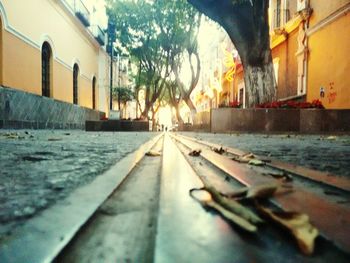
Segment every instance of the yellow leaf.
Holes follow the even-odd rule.
[[[150,151],[146,153],[146,156],[157,157],[157,156],[161,156],[162,155],[158,152],[152,151]]]
[[[309,221],[308,215],[300,213],[294,212],[277,212],[260,206],[259,209],[264,215],[272,220],[290,231],[295,238],[302,253],[309,255],[313,254],[315,240],[319,233],[317,228],[314,227]]]

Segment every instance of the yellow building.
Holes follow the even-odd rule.
[[[298,99],[311,102],[316,99],[321,100],[324,106],[331,109],[350,109],[350,91],[349,87],[350,79],[350,62],[349,58],[350,50],[350,0],[270,0],[271,46],[278,87],[278,99]]]
[[[312,102],[318,98],[327,109],[350,109],[350,103],[350,61],[349,57],[350,51],[350,0],[270,0],[269,16],[272,54],[277,85],[277,99],[282,100],[296,100]],[[232,82],[226,76],[231,67],[225,67],[225,56],[217,56],[223,66],[212,69],[212,73],[215,77],[219,71],[221,75],[215,78],[221,81],[221,87],[213,90],[215,99],[219,100],[218,104],[224,104],[236,100],[244,106],[245,100],[244,73],[241,68],[234,73]],[[217,43],[217,50],[221,44],[229,45],[227,40]],[[209,88],[214,86],[208,81]],[[223,53],[230,50],[226,49]]]
[[[74,104],[107,112],[109,97],[108,87],[109,83],[109,58],[105,50],[105,34],[97,24],[90,24],[90,18],[91,14],[85,6],[82,0],[32,0],[28,1],[18,0],[0,0],[0,85]]]

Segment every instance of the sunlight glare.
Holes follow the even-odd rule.
[[[159,115],[159,124],[161,125],[163,124],[165,128],[166,127],[170,128],[172,125],[172,115],[173,117],[172,111],[170,105],[163,107],[160,108],[158,113]]]

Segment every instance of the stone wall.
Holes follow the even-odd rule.
[[[86,125],[85,127],[86,131],[149,131],[149,122],[147,121],[143,121],[139,120],[135,121],[127,120],[103,120],[99,121],[86,121]]]
[[[0,128],[31,129],[85,129],[85,120],[99,120],[104,113],[76,105],[37,95],[10,88],[0,86]]]
[[[196,113],[193,120],[193,125],[189,130],[201,131],[204,132],[210,132],[210,112],[198,112],[200,113]],[[187,127],[184,127],[184,131],[186,128]]]
[[[350,110],[333,110],[311,109],[241,109],[222,108],[218,109],[213,109],[211,113],[211,132],[244,132],[273,133],[284,132],[307,133],[331,133],[335,132],[346,133],[350,133]]]

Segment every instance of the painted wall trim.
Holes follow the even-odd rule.
[[[270,48],[272,49],[276,47],[285,41],[286,41],[288,35],[297,29],[302,21],[300,14],[299,15],[292,19],[288,21],[280,31],[282,32],[280,34],[276,34],[276,32],[272,32],[272,33],[270,36]]]
[[[8,19],[4,8],[0,0],[0,14],[3,21],[4,28],[8,27]]]
[[[54,42],[52,40],[49,35],[45,34],[43,34],[40,41],[40,51],[42,51],[42,47],[45,41],[46,42],[50,45],[50,46],[53,56],[53,57],[56,61],[56,50]]]
[[[346,15],[349,11],[350,13],[350,3],[347,4],[330,15],[322,20],[314,26],[310,28],[306,31],[306,34],[308,37],[312,35],[323,28],[336,20],[342,16]]]

